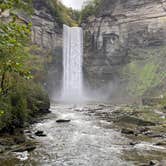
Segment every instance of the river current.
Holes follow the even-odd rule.
[[[35,136],[36,148],[35,150],[29,153],[28,152],[18,153],[13,153],[8,156],[5,156],[5,161],[1,160],[4,166],[59,166],[132,166],[135,164],[130,161],[126,161],[124,157],[124,153],[133,147],[129,145],[130,139],[121,134],[121,132],[114,127],[111,121],[101,117],[103,112],[113,111],[111,106],[105,105],[96,104],[74,105],[69,105],[55,104],[51,106],[52,113],[49,114],[42,120],[38,123],[32,125],[29,130],[33,133],[36,131],[41,130],[46,134],[46,137],[39,137]],[[58,119],[70,119],[71,121],[67,123],[57,123],[56,120]],[[144,153],[141,149],[146,146],[141,144],[137,147],[140,148],[140,153]],[[100,112],[99,116],[94,115],[96,111]]]

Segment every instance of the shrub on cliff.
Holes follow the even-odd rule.
[[[81,12],[80,19],[80,23],[83,22],[85,22],[88,17],[94,15],[96,15],[96,13],[98,10],[98,8],[101,2],[101,0],[90,0],[86,1],[84,6]]]
[[[31,116],[35,116],[39,114],[45,113],[45,112],[47,113],[49,109],[50,105],[50,103],[48,95],[41,85],[39,84],[33,84],[33,86],[29,87],[28,86],[27,99],[27,107],[31,112]]]
[[[166,74],[165,72],[166,68],[165,64],[166,60],[165,51],[166,53],[166,47],[164,46],[160,46],[156,47],[140,49],[133,49],[129,54],[129,55],[132,59],[134,57],[130,63],[125,66],[124,67],[122,73],[122,78],[126,80],[127,80],[128,83],[126,87],[127,91],[131,96],[148,97],[157,97],[161,95],[165,92],[166,88],[165,84]],[[136,55],[135,57],[132,55]]]
[[[36,1],[33,1],[33,2],[35,6],[40,6],[42,3],[42,6],[47,6],[45,7],[49,10],[46,12],[48,12],[55,17],[55,20],[62,26],[64,24],[66,24],[70,26],[77,26],[79,15],[79,11],[74,10],[71,8],[66,7],[66,6],[62,4],[64,3],[60,3],[62,2],[58,0],[40,0]]]
[[[23,127],[25,123],[29,122],[30,121],[35,117],[40,114],[47,113],[49,110],[50,105],[49,98],[47,94],[40,84],[36,84],[32,81],[27,81],[19,79],[20,82],[16,84],[13,84],[13,86],[10,90],[7,95],[1,95],[0,98],[0,131],[6,132],[10,132],[14,130],[16,128]]]

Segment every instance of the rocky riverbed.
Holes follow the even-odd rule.
[[[5,166],[25,165],[62,166],[70,166],[68,165],[76,166],[80,165],[85,166],[130,166],[138,165],[142,166],[159,165],[163,166],[166,165],[166,111],[165,109],[150,107],[122,105],[120,106],[104,104],[65,105],[59,104],[53,104],[51,108],[52,112],[41,119],[23,132],[22,131],[13,136],[1,136],[0,143],[0,165]]]

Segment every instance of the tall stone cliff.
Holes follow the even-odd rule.
[[[45,81],[46,86],[48,89],[51,97],[53,96],[55,91],[57,91],[57,94],[61,83],[62,75],[62,26],[54,15],[52,11],[53,9],[50,8],[46,2],[47,1],[39,0],[33,0],[34,13],[30,19],[32,23],[32,34],[31,39],[32,37],[32,43],[40,47],[41,49],[39,53],[37,53],[42,55],[40,56],[49,56],[49,62],[46,62],[47,67],[46,69],[48,73],[47,74],[46,83]]]
[[[86,22],[82,23],[84,29],[85,39],[85,47],[84,66],[85,76],[87,79],[87,84],[92,88],[97,89],[107,84],[109,88],[112,84],[114,91],[116,88],[120,91],[129,86],[130,91],[139,91],[138,86],[133,83],[134,79],[132,80],[134,70],[138,70],[138,73],[135,73],[137,77],[141,77],[141,75],[140,70],[145,68],[145,72],[146,74],[146,65],[150,63],[150,64],[147,68],[152,68],[155,64],[161,66],[165,59],[161,59],[166,55],[164,52],[166,45],[166,1],[164,0],[103,0],[97,12],[97,15],[89,17]],[[152,76],[147,80],[143,80],[139,79],[138,81],[141,85],[141,80],[145,87],[140,88],[141,93],[138,92],[138,96],[143,95],[148,88],[153,87],[153,79],[157,79],[156,76]],[[164,69],[160,70],[159,68],[156,68],[153,74],[159,74],[156,71],[164,71]],[[124,75],[124,71],[126,71],[128,76]],[[156,61],[154,59],[159,56]],[[166,76],[162,75],[162,79]],[[157,60],[161,60],[159,63]],[[134,80],[137,82],[137,79]]]
[[[34,3],[34,14],[33,14],[31,19],[32,23],[32,42],[44,48],[52,50],[57,49],[57,47],[62,47],[62,30],[58,22],[51,12],[51,11],[45,2],[41,0],[34,0],[33,5]]]

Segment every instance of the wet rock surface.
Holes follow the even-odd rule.
[[[36,149],[36,146],[34,145],[31,144],[33,143],[27,143],[25,144],[15,148],[15,149],[11,151],[13,152],[23,152],[27,151],[30,152]]]
[[[162,161],[160,162],[156,160],[150,160],[152,161],[148,161],[150,162],[146,164],[142,164],[139,166],[165,166],[166,165],[166,161]]]
[[[166,131],[165,126],[166,119],[164,118],[163,117],[164,111],[161,107],[159,108],[143,106],[131,106],[127,105],[115,106],[112,107],[111,105],[99,110],[95,111],[89,110],[89,112],[100,119],[105,120],[109,123],[112,122],[112,125],[110,125],[109,124],[109,128],[115,128],[120,131],[124,135],[132,141],[128,144],[134,148],[132,149],[124,150],[124,155],[122,155],[126,160],[133,161],[134,165],[150,165],[155,158],[156,160],[156,165],[163,165],[163,159],[166,159],[165,154],[166,156],[165,145],[165,135]],[[147,160],[150,160],[150,162],[146,163]],[[108,127],[108,126],[104,126],[104,127]]]
[[[129,129],[127,128],[123,128],[121,131],[121,133],[126,134],[134,134],[135,133],[134,130]]]
[[[39,130],[35,132],[35,135],[39,137],[46,137],[46,133],[45,135],[44,131]]]
[[[161,146],[166,146],[166,139],[165,141],[161,141],[157,143],[156,144],[156,145]]]
[[[58,123],[67,123],[71,121],[72,120],[63,119],[59,119],[55,121]]]

